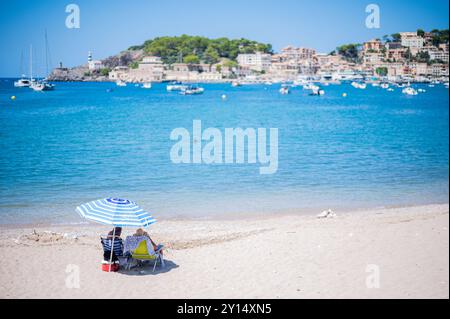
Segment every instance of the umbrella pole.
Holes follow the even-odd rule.
[[[115,234],[115,228],[116,228],[114,225],[113,231],[113,235],[111,247],[110,261],[109,264],[109,272],[111,272],[111,268],[113,255],[114,246]]]

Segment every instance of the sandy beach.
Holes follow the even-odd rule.
[[[101,272],[100,265],[102,252],[98,236],[108,231],[108,227],[95,225],[20,227],[2,227],[0,241],[0,298],[449,298],[449,204],[416,207],[394,208],[355,212],[338,212],[334,218],[319,219],[314,215],[293,215],[255,217],[231,220],[175,220],[161,221],[149,228],[153,239],[166,245],[166,267],[153,273],[151,266],[113,273]],[[134,229],[125,229],[124,236],[132,233]]]

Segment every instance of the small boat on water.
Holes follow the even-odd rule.
[[[234,81],[231,83],[232,87],[237,87],[241,86],[241,83],[237,81]]]
[[[49,91],[54,90],[54,85],[50,83],[48,83],[45,79],[42,81],[32,81],[29,87],[35,91]]]
[[[118,80],[116,83],[117,86],[121,87],[125,87],[127,86],[126,82],[122,81],[123,80]]]
[[[402,90],[402,94],[403,93],[407,95],[418,95],[418,92],[413,88],[409,86],[405,88]]]
[[[311,90],[314,86],[314,84],[312,83],[307,83],[303,84],[303,89],[306,90]]]
[[[382,89],[388,89],[389,88],[389,84],[387,83],[381,83],[380,86]]]
[[[317,86],[316,86],[310,91],[312,92],[308,95],[315,96],[323,96],[325,93],[325,91],[319,87]]]
[[[149,83],[144,83],[142,86],[142,88],[147,89],[151,89],[152,88],[152,84],[148,82]]]
[[[361,89],[366,89],[367,85],[365,82],[352,82],[351,84],[354,88]]]
[[[285,86],[284,86],[280,88],[279,92],[283,95],[291,94],[290,93],[289,88]]]
[[[189,86],[183,90],[181,90],[180,94],[185,95],[199,95],[204,93],[204,88],[196,86]]]
[[[169,92],[174,91],[182,91],[188,88],[188,86],[186,85],[184,85],[180,82],[175,81],[173,82],[172,82],[166,86],[166,90]]]
[[[29,79],[27,79],[23,76],[22,78],[14,82],[14,87],[29,87],[31,84],[31,80]]]

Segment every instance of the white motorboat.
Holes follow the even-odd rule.
[[[204,88],[199,87],[195,86],[189,86],[182,90],[181,90],[180,94],[185,95],[199,95],[204,93]]]
[[[181,82],[172,82],[166,86],[166,90],[169,92],[174,91],[182,91],[188,88],[188,86],[187,85],[183,85]]]
[[[389,88],[389,84],[387,83],[381,83],[380,86],[382,89],[388,89]]]
[[[22,78],[14,82],[14,86],[17,87],[29,87],[31,85],[31,81],[30,80],[23,77]]]
[[[418,92],[413,88],[409,86],[405,88],[402,90],[402,94],[403,93],[407,95],[418,95]]]
[[[354,88],[361,89],[366,89],[367,85],[366,83],[362,82],[352,82],[351,84]]]
[[[122,81],[123,80],[118,80],[117,82],[116,80],[116,85],[120,87],[125,87],[127,86],[126,82]]]
[[[152,84],[150,83],[144,83],[142,86],[142,88],[147,89],[151,89],[152,88]]]

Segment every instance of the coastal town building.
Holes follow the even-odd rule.
[[[447,51],[437,50],[432,50],[428,51],[430,58],[430,60],[439,61],[441,61],[445,63],[449,63],[449,53],[447,49]]]
[[[251,69],[252,70],[260,72],[269,70],[271,66],[272,62],[272,58],[270,54],[267,53],[257,52],[253,54],[239,54],[237,57],[237,61],[240,67],[247,67]]]
[[[431,65],[431,75],[434,77],[444,77],[448,78],[449,76],[449,65],[447,64],[437,63]]]
[[[439,50],[440,50],[444,51],[449,52],[449,43],[442,43],[438,45]]]
[[[164,71],[165,80],[172,81],[199,82],[211,82],[220,81],[223,76],[222,71],[224,71],[227,75],[230,69],[222,66],[219,73],[217,65],[203,64],[174,63]]]
[[[411,70],[411,74],[417,76],[426,76],[431,75],[430,72],[430,68],[429,68],[427,63],[425,63],[413,62],[408,65]]]
[[[368,52],[364,54],[363,59],[363,64],[366,65],[373,65],[378,64],[384,61],[385,55],[379,52]]]
[[[316,50],[308,48],[304,48],[300,47],[299,48],[291,46],[284,47],[281,51],[280,55],[283,61],[289,61],[299,63],[303,62],[301,61],[309,60],[313,59],[316,54]]]
[[[110,80],[115,81],[128,81],[129,79],[129,68],[124,66],[117,66],[110,72],[108,76]]]
[[[396,48],[392,48],[388,46],[387,48],[386,55],[386,60],[387,60],[391,62],[395,62],[404,61],[407,54],[407,49],[403,47]]]
[[[132,82],[158,82],[163,80],[164,74],[164,65],[160,57],[152,56],[145,56],[142,60],[138,65],[137,69],[129,69],[129,80]]]
[[[294,79],[300,74],[300,70],[299,65],[291,62],[273,62],[268,73],[277,78]]]
[[[364,48],[364,52],[379,52],[384,46],[382,42],[378,39],[374,39],[364,43],[363,48]]]
[[[272,56],[271,65],[269,70],[270,74],[276,77],[286,78],[288,79],[295,78],[299,75],[309,75],[316,74],[319,69],[319,66],[316,57],[316,50],[308,48],[288,46],[281,50],[281,52]]]
[[[425,32],[424,37],[423,35],[424,41],[424,46],[431,46],[433,43],[433,34],[430,32]]]
[[[387,63],[376,65],[375,68],[386,68],[387,70],[387,77],[389,78],[393,78],[401,76],[405,75],[404,74],[404,64],[400,62],[389,62],[391,63]]]
[[[400,32],[401,40],[401,45],[410,49],[412,54],[414,55],[424,46],[424,42],[425,42],[424,38],[418,35],[417,32],[402,32],[401,34]]]

